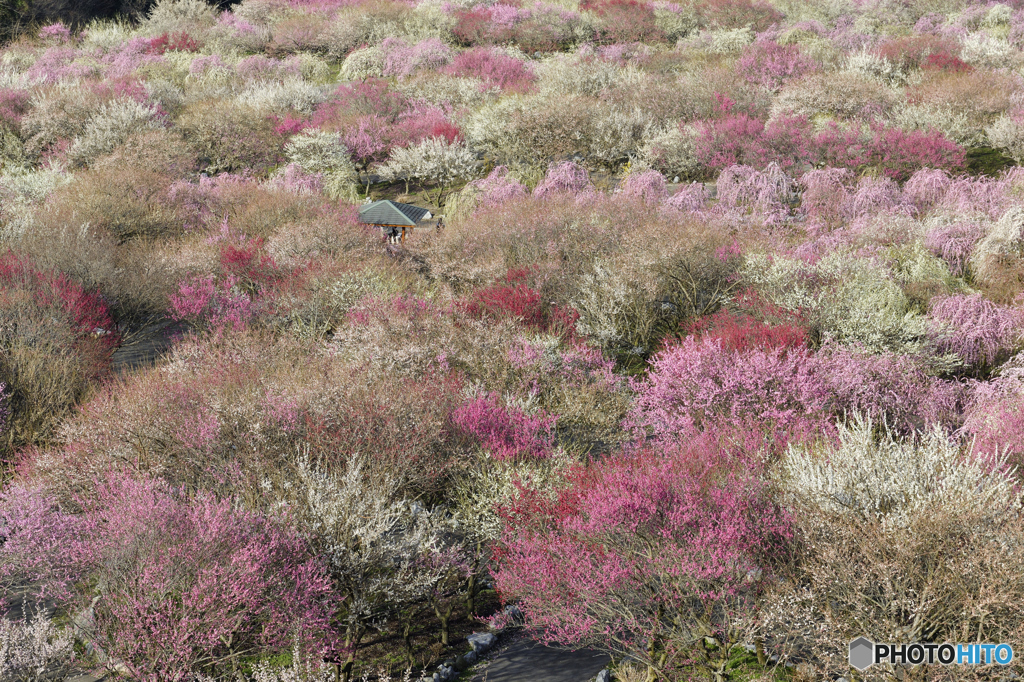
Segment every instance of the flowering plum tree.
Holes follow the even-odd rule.
[[[5,579],[28,579],[41,584],[43,594],[65,608],[89,607],[94,617],[93,632],[87,634],[108,654],[123,660],[133,675],[145,680],[185,679],[191,672],[230,670],[239,656],[270,650],[287,650],[297,637],[306,649],[323,650],[331,616],[330,584],[323,564],[312,556],[297,534],[278,521],[236,508],[232,501],[201,494],[191,501],[181,493],[153,480],[134,480],[121,473],[98,485],[95,498],[77,500],[78,512],[64,509],[43,491],[13,485],[0,496],[6,540],[0,549],[0,574]]]
[[[507,527],[497,554],[496,584],[505,599],[519,598],[529,626],[541,639],[597,647],[644,662],[649,668],[649,681],[664,676],[684,662],[721,674],[732,645],[743,640],[739,620],[749,615],[776,559],[784,554],[790,533],[785,514],[768,499],[761,483],[729,467],[729,458],[709,443],[658,453],[648,451],[607,461],[570,474],[568,487],[555,493],[554,499],[527,491],[504,511]],[[705,644],[708,637],[716,638],[714,647]]]

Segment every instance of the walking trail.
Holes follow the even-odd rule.
[[[503,638],[498,645],[485,657],[490,660],[476,667],[471,682],[587,682],[594,679],[599,672],[611,663],[608,654],[588,649],[572,650],[556,647],[549,647],[533,640],[520,631]]]

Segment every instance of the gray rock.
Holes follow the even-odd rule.
[[[595,682],[611,682],[611,673],[608,669],[604,669],[597,674]]]
[[[433,672],[432,678],[433,682],[442,682],[441,677],[439,672],[435,672],[434,674]]]
[[[466,661],[467,664],[471,665],[475,663],[478,659],[478,655],[476,651],[471,651],[464,654],[462,658]]]
[[[508,618],[510,624],[521,624],[524,620],[524,616],[520,608],[514,604],[510,604],[505,607],[503,611],[504,615]]]
[[[466,639],[474,651],[478,654],[485,652],[494,644],[497,638],[493,633],[472,633]]]

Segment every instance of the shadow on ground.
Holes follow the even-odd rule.
[[[549,647],[525,637],[518,637],[500,652],[488,666],[473,676],[472,682],[522,682],[526,680],[533,682],[585,682],[593,678],[611,663],[608,654],[587,649],[574,651],[553,647]]]
[[[155,364],[158,358],[170,349],[175,338],[187,330],[184,325],[168,320],[161,320],[129,332],[126,336],[123,344],[115,350],[111,358],[111,363],[114,370],[120,372],[135,370]]]

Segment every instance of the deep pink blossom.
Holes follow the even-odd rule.
[[[769,501],[763,486],[733,463],[738,452],[711,439],[676,449],[611,458],[569,475],[569,485],[553,500],[527,489],[505,512],[507,527],[496,555],[496,585],[505,599],[518,599],[529,626],[541,640],[598,647],[653,663],[663,654],[676,664],[686,655],[694,628],[715,636],[723,636],[733,616],[750,613],[775,561],[786,553],[787,542],[792,536],[787,516]],[[652,648],[655,660],[646,658]]]
[[[453,422],[464,432],[478,439],[483,447],[496,459],[503,460],[520,457],[545,458],[550,455],[554,440],[554,427],[557,417],[545,414],[531,415],[516,408],[505,406],[496,394],[471,400],[458,408],[452,416]]]

